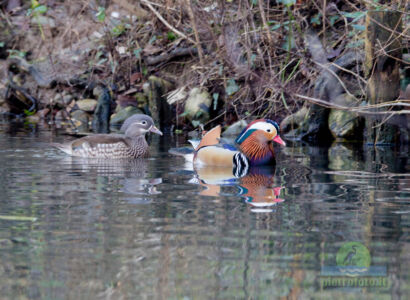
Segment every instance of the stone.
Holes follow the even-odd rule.
[[[120,125],[129,117],[135,114],[142,114],[143,112],[139,109],[133,106],[127,106],[129,107],[121,108],[120,107],[119,111],[111,115],[110,124],[115,126],[119,126]]]
[[[188,118],[189,120],[194,121],[198,121],[202,123],[202,124],[206,123],[209,119],[209,110],[212,103],[212,99],[210,95],[207,91],[203,91],[199,88],[193,88],[189,93],[188,97],[185,103],[185,108],[184,113]]]
[[[362,138],[363,131],[362,129],[363,123],[363,119],[355,113],[345,110],[331,109],[328,120],[329,128],[332,134],[335,138],[347,140],[358,140]],[[344,106],[355,106],[356,102],[354,98],[351,98],[349,95],[343,94],[333,101],[337,104]]]
[[[93,99],[82,99],[84,100],[80,100],[76,101],[76,103],[79,109],[86,112],[93,112],[95,109],[97,105],[97,100]]]
[[[62,99],[62,103],[65,105],[69,105],[73,99],[73,96],[68,94],[67,95],[63,95]]]
[[[37,114],[38,115],[40,119],[45,119],[48,114],[50,111],[50,109],[49,108],[45,108],[43,109],[38,111]]]
[[[284,118],[280,125],[281,130],[285,137],[295,137],[299,136],[302,132],[306,131],[309,119],[308,117],[309,113],[309,108],[305,106],[304,105],[301,109],[294,113]]]
[[[81,126],[81,125],[85,126],[84,125],[88,128],[88,124],[90,119],[90,115],[84,111],[80,110],[72,111],[70,115],[72,120],[76,126],[77,127]]]
[[[244,120],[240,120],[236,122],[228,126],[228,127],[222,134],[222,136],[235,136],[239,135],[242,131],[247,125],[247,122]]]

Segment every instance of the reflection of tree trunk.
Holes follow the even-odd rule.
[[[249,213],[248,216],[246,220],[246,230],[245,235],[244,246],[243,277],[243,287],[242,287],[244,294],[244,299],[248,299],[249,297],[248,287],[249,275],[248,276],[249,267],[251,243],[252,236],[251,233],[252,227]]]
[[[158,273],[157,289],[156,287],[158,299],[169,299],[169,291],[168,280],[170,265],[171,257],[170,259],[169,242],[170,235],[164,233],[161,237],[161,247],[159,255],[159,261],[157,275]]]

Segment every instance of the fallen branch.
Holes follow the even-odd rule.
[[[189,55],[197,55],[198,53],[198,49],[194,47],[189,47],[191,48],[176,48],[171,51],[172,52],[162,54],[158,56],[152,57],[145,57],[144,60],[147,65],[154,65],[168,61],[176,57],[184,56]]]

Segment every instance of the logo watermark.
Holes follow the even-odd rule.
[[[322,266],[320,276],[320,284],[321,288],[340,287],[354,288],[371,287],[388,287],[388,282],[386,266],[372,266],[370,253],[366,246],[358,242],[347,242],[341,246],[336,255],[336,265],[332,266]]]

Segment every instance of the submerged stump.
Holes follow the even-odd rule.
[[[402,13],[395,11],[368,11],[366,18],[365,57],[364,71],[368,81],[367,96],[369,104],[378,104],[397,99],[400,92],[400,77],[399,70],[402,53],[401,37],[402,31]],[[397,144],[400,140],[400,127],[384,121],[385,117],[378,117],[376,115],[367,117],[366,124],[366,142],[373,145],[388,144]]]

